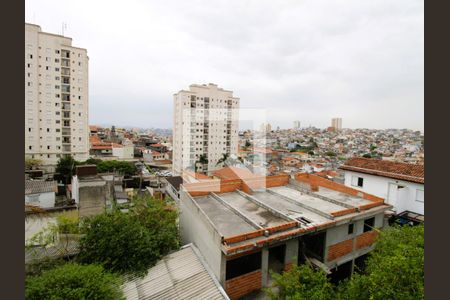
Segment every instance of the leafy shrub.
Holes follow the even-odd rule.
[[[106,299],[125,299],[120,288],[121,284],[121,280],[119,276],[105,271],[101,266],[93,265],[81,265],[70,263],[44,272],[39,276],[28,277],[26,281],[25,298],[30,300],[55,299],[73,300],[86,299],[95,299],[99,300]]]
[[[97,263],[112,271],[124,274],[129,273],[140,275],[145,274],[149,267],[153,266],[162,256],[179,247],[179,238],[177,224],[177,212],[163,202],[146,197],[136,199],[133,207],[126,213],[116,211],[99,215],[86,219],[81,226],[86,234],[80,239],[80,253],[78,259],[84,263]]]

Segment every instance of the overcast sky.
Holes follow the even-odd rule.
[[[66,36],[72,37],[74,46],[87,48],[89,59],[90,124],[114,124],[118,126],[130,126],[172,128],[173,94],[193,83],[214,83],[233,92],[241,99],[241,108],[265,109],[273,127],[291,128],[294,120],[300,120],[303,126],[328,127],[332,117],[342,117],[344,128],[407,128],[424,130],[424,1],[409,0],[331,1],[299,1],[192,0],[188,1],[162,0],[158,1],[48,0],[26,0],[26,21],[40,25],[43,31],[61,34],[62,21],[67,23]]]

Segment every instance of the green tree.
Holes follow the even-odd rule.
[[[354,276],[340,287],[340,299],[371,299],[375,300],[390,299],[409,299],[418,300],[424,298],[424,225],[418,226],[394,226],[382,231],[381,232],[374,251],[372,251],[366,262],[367,266],[364,274]]]
[[[229,154],[227,153],[222,154],[222,157],[217,161],[216,166],[220,164],[225,163],[229,157]]]
[[[193,171],[197,172],[198,166],[198,164],[204,165],[209,163],[208,162],[207,155],[206,154],[202,154],[198,157],[200,158],[195,162],[195,170]]]
[[[74,174],[75,174],[75,167],[80,163],[74,159],[71,155],[67,156],[59,159],[57,163],[56,169],[56,173],[58,173],[63,177],[66,184],[67,184],[71,183],[71,179]]]
[[[334,299],[335,294],[334,293],[332,284],[328,280],[326,274],[320,270],[315,270],[307,264],[298,266],[294,266],[288,271],[281,274],[271,273],[274,280],[274,286],[278,288],[278,293],[268,288],[266,292],[271,299],[296,299],[300,300],[304,299],[313,300],[323,300]]]
[[[128,176],[130,176],[136,174],[137,170],[136,166],[133,163],[124,161],[110,160],[104,160],[106,161],[102,161],[98,162],[97,167],[98,172],[102,173],[107,172],[111,172],[116,171]]]
[[[248,139],[245,141],[244,149],[245,148],[246,149],[250,147],[252,146],[250,145],[252,145]]]
[[[381,232],[381,234],[375,249],[371,254],[368,260],[366,269],[369,279],[369,284],[368,289],[372,299],[424,299],[424,226],[416,226],[412,227],[408,226],[395,226]]]
[[[101,266],[95,265],[81,265],[70,263],[44,272],[39,276],[30,277],[26,279],[25,298],[30,300],[55,299],[75,300],[82,299],[125,299],[120,287],[122,282],[119,276],[105,271]]]
[[[25,158],[25,169],[28,170],[32,170],[32,169],[40,167],[42,165],[42,161],[38,159],[29,158]]]
[[[364,154],[362,157],[367,158],[372,158],[372,155],[369,153]]]
[[[110,271],[124,273],[145,274],[149,267],[153,266],[162,256],[179,247],[179,237],[177,223],[177,212],[172,206],[168,206],[162,201],[146,197],[133,199],[134,205],[127,213],[116,211],[99,215],[86,219],[82,225],[82,229],[85,234],[80,241],[80,252],[78,258],[82,263],[98,263]]]
[[[332,151],[328,151],[324,154],[327,156],[331,157],[335,157],[336,155],[336,153]]]

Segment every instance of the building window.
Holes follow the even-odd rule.
[[[352,223],[348,225],[348,234],[353,234],[354,230],[354,224]]]
[[[415,200],[419,202],[424,202],[424,190],[417,189],[416,192],[416,198]]]
[[[353,176],[352,179],[351,185],[357,187],[363,187],[363,183],[364,179],[361,177]]]
[[[29,150],[32,150],[32,146],[29,146]]]
[[[47,149],[50,150],[50,146],[47,146]]]
[[[31,132],[31,128],[28,128],[28,131]]]
[[[364,220],[364,227],[363,232],[365,232],[372,231],[374,226],[375,221],[375,217],[374,217]]]

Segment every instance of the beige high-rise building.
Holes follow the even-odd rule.
[[[25,156],[42,160],[45,164],[52,165],[56,164],[60,157],[71,154],[76,160],[87,160],[89,151],[88,100],[88,58],[86,49],[73,47],[71,38],[55,34],[43,32],[39,26],[25,23]]]
[[[189,86],[189,90],[182,90],[174,95],[173,146],[173,175],[179,175],[187,168],[194,169],[197,165],[197,171],[209,174],[212,171],[221,167],[221,164],[217,165],[218,161],[222,158],[223,154],[237,155],[238,149],[239,107],[239,98],[233,97],[233,92],[220,88],[215,84],[209,83],[208,85],[204,84],[193,84]],[[208,163],[200,163],[201,154],[207,159]]]
[[[331,127],[334,128],[335,131],[338,131],[342,129],[342,118],[333,118],[332,120]]]
[[[262,123],[260,126],[260,131],[263,132],[271,132],[272,130],[271,124],[269,123]]]
[[[293,129],[299,130],[301,127],[301,122],[297,120],[293,122]]]

